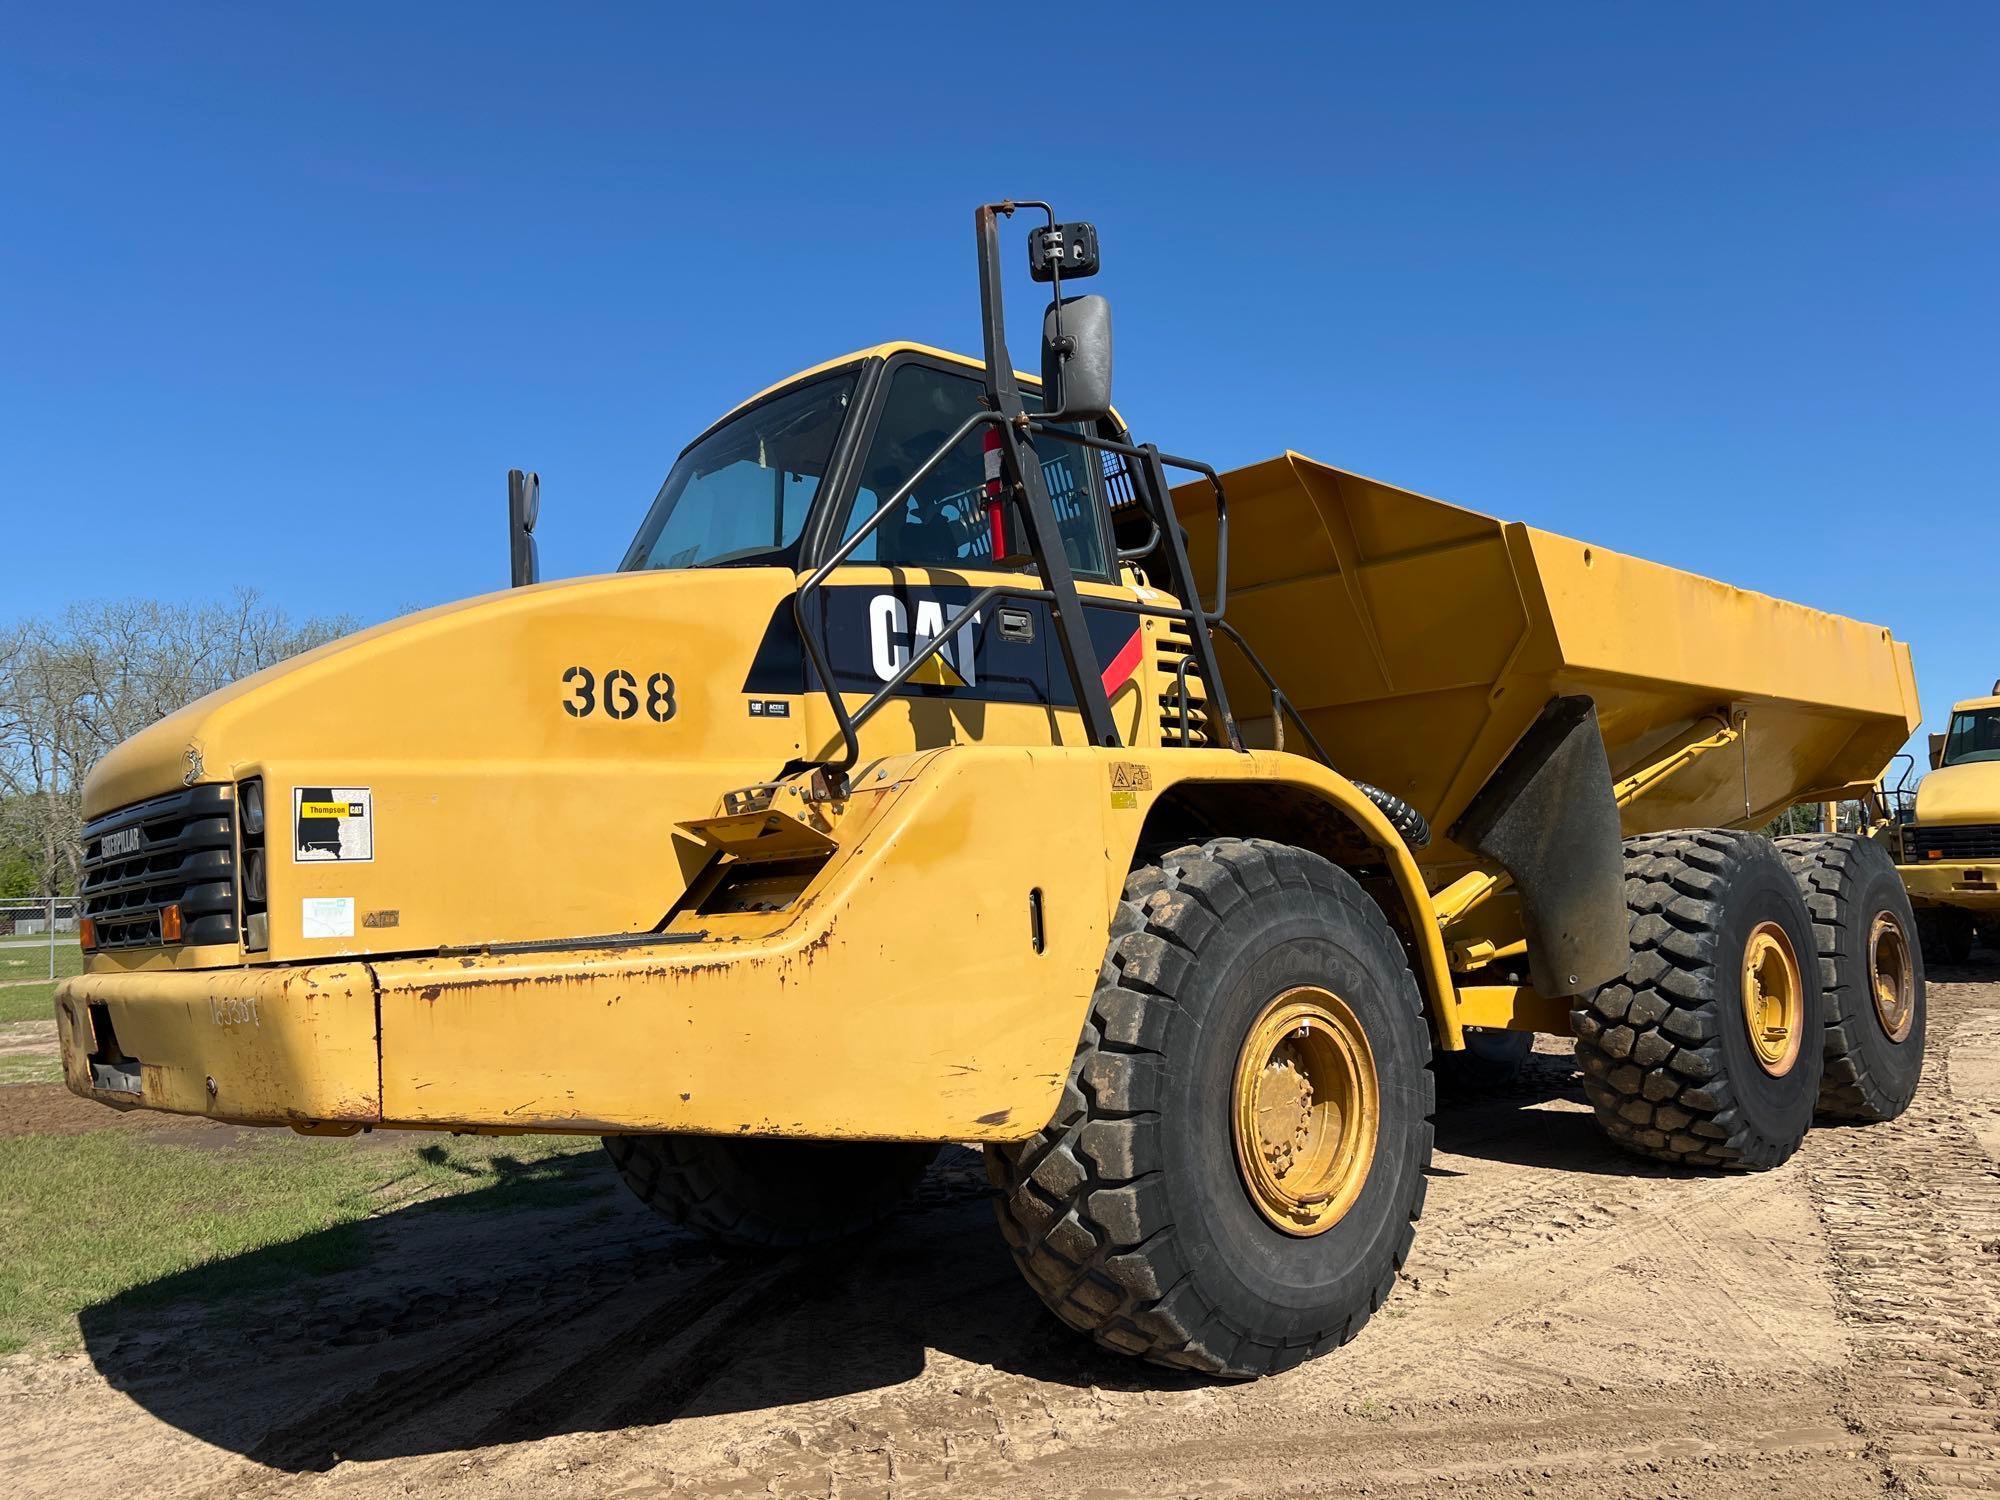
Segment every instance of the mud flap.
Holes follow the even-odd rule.
[[[1454,840],[1505,867],[1518,891],[1531,977],[1536,991],[1551,997],[1581,994],[1626,972],[1630,960],[1629,919],[1623,892],[1622,829],[1594,703],[1588,696],[1554,697],[1452,829]]]

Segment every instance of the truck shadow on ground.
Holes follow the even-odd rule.
[[[658,1219],[626,1192],[600,1151],[522,1162],[500,1157],[495,1185],[239,1255],[136,1287],[79,1314],[86,1351],[105,1379],[163,1422],[222,1448],[286,1471],[324,1470],[339,1461],[439,1455],[560,1435],[653,1426],[689,1416],[770,1409],[893,1388],[918,1376],[933,1355],[1052,1383],[1117,1390],[1185,1390],[1199,1380],[1106,1353],[1055,1321],[1026,1286],[997,1233],[976,1152],[947,1148],[906,1211],[875,1232],[833,1249],[765,1255],[726,1251]],[[1627,1176],[1673,1173],[1613,1148],[1584,1108],[1570,1058],[1538,1055],[1514,1082],[1488,1094],[1442,1098],[1436,1122],[1439,1152],[1528,1168]]]
[[[1438,1152],[1513,1166],[1558,1172],[1628,1178],[1694,1175],[1701,1174],[1634,1156],[1612,1143],[1598,1124],[1582,1092],[1581,1078],[1569,1054],[1534,1054],[1513,1081],[1484,1091],[1440,1091],[1435,1126]]]
[[[930,1352],[1040,1380],[1113,1389],[1184,1389],[1195,1380],[1105,1353],[1053,1320],[1023,1282],[995,1228],[977,1155],[955,1147],[940,1158],[911,1208],[874,1233],[835,1249],[770,1255],[725,1252],[658,1219],[628,1196],[600,1152],[519,1166],[497,1186],[231,1258],[135,1288],[79,1314],[86,1351],[104,1378],[160,1420],[216,1446],[289,1471],[329,1469],[335,1462],[454,1452],[563,1434],[659,1425],[686,1416],[777,1407],[893,1387],[920,1374]]]

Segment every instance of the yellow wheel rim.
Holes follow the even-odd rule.
[[[1359,1020],[1344,1001],[1327,990],[1307,985],[1286,991],[1267,1005],[1250,1029],[1239,1056],[1233,1091],[1234,1144],[1240,1171],[1253,1203],[1269,1222],[1289,1234],[1312,1237],[1334,1227],[1353,1204],[1366,1182],[1380,1126],[1380,1090],[1373,1053]]]
[[[1889,912],[1878,912],[1871,924],[1868,943],[1869,974],[1874,1003],[1880,1025],[1891,1042],[1902,1042],[1910,1035],[1915,1017],[1915,970],[1910,946],[1899,922]]]
[[[1803,1038],[1804,986],[1792,942],[1780,924],[1766,921],[1753,930],[1746,944],[1742,981],[1742,1000],[1746,1029],[1760,1065],[1772,1077],[1788,1074],[1800,1054]]]

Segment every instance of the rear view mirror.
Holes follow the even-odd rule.
[[[1050,413],[1066,420],[1089,421],[1107,417],[1111,410],[1112,341],[1109,303],[1103,296],[1091,295],[1065,299],[1051,304],[1045,315],[1043,345],[1043,398]]]
[[[536,583],[539,578],[538,548],[533,534],[539,512],[539,478],[537,473],[515,469],[508,472],[509,542],[512,586]]]
[[[1928,735],[1929,762],[1931,769],[1939,769],[1941,766],[1947,735],[1941,732]]]

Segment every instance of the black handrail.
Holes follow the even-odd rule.
[[[995,411],[974,412],[800,585],[793,598],[795,626],[841,732],[844,750],[838,762],[795,762],[791,770],[818,763],[845,776],[860,760],[858,729],[985,607],[999,598],[1047,602],[1054,598],[1050,589],[992,585],[977,593],[856,712],[848,711],[812,619],[809,602],[890,512],[907,501],[909,495],[975,428],[1002,420]],[[1227,501],[1219,474],[1207,464],[1160,453],[1157,449],[1114,442],[1031,419],[1029,424],[1038,434],[1139,459],[1157,472],[1159,465],[1171,465],[1204,475],[1214,488],[1217,502],[1217,599],[1226,598]],[[1233,633],[1216,611],[1202,608],[1190,575],[1184,585],[1192,601],[1181,609],[1121,598],[1091,598],[1089,607],[1185,621],[1200,644],[1206,628],[1219,625]],[[1206,650],[1203,676],[1231,749],[1243,749],[1211,652]],[[1143,506],[1164,501],[1164,485],[1134,485]],[[1190,744],[1183,722],[1182,744]],[[1184,696],[1185,666],[1180,673]]]
[[[1209,464],[1162,454],[1157,447],[1099,438],[1058,425],[1069,417],[1059,410],[1036,418],[1026,411],[1006,346],[996,220],[1021,208],[1040,208],[1054,227],[1053,207],[1039,200],[1009,200],[976,208],[985,380],[989,409],[969,416],[795,591],[792,608],[801,643],[838,724],[843,750],[838,761],[793,761],[788,772],[819,764],[843,785],[860,756],[858,727],[991,601],[1002,596],[1047,601],[1089,743],[1116,747],[1121,741],[1100,676],[1079,598],[1031,439],[1035,434],[1127,457],[1135,495],[1150,515],[1158,544],[1167,554],[1173,589],[1188,608],[1172,609],[1132,600],[1092,599],[1089,606],[1188,620],[1213,714],[1230,748],[1243,749],[1214,653],[1211,627],[1220,622],[1227,589],[1227,503],[1220,475]],[[997,429],[1003,468],[1018,490],[1039,589],[997,585],[983,590],[854,713],[848,713],[810,608],[828,578],[974,428],[991,425]],[[1217,511],[1217,579],[1212,610],[1203,607],[1190,567],[1163,471],[1169,465],[1206,476],[1214,489]],[[1055,334],[1061,339],[1060,262],[1054,270]]]
[[[953,448],[976,428],[1003,420],[998,412],[983,411],[972,414],[805,580],[793,595],[795,624],[817,677],[827,696],[843,740],[843,759],[828,768],[845,775],[860,760],[856,720],[847,713],[829,662],[810,622],[807,604],[834,571],[844,563],[892,509],[906,502],[910,493],[943,461]],[[934,644],[949,638],[950,632],[942,633]]]
[[[1274,749],[1283,752],[1283,716],[1289,714],[1320,761],[1337,774],[1344,775],[1314,734],[1298,709],[1277,685],[1274,678],[1241,634],[1229,622],[1218,620],[1216,624],[1235,645],[1269,690],[1273,705]],[[1420,811],[1400,797],[1368,782],[1348,777],[1349,782],[1383,813],[1396,833],[1412,848],[1422,848],[1430,843],[1432,835],[1427,819]]]
[[[1220,475],[1213,467],[1203,462],[1164,453],[1152,445],[1132,445],[1064,428],[1047,426],[1047,418],[1030,417],[1029,427],[1038,433],[1085,447],[1115,453],[1144,462],[1155,460],[1161,465],[1183,469],[1206,477],[1215,491],[1217,512],[1217,577],[1214,607],[1207,612],[1211,618],[1219,619],[1226,605],[1226,579],[1228,518],[1226,496]],[[1177,524],[1168,508],[1168,514],[1157,516],[1149,515],[1157,530]],[[1142,507],[1147,506],[1148,499],[1135,474],[1134,489]],[[1187,579],[1192,603],[1199,607],[1191,576]],[[1163,489],[1157,500],[1166,509],[1167,497]]]
[[[1274,678],[1239,631],[1226,620],[1217,619],[1213,623],[1238,649],[1266,686],[1272,696],[1275,733],[1281,738],[1277,748],[1282,749],[1280,713],[1289,713],[1317,757],[1331,769],[1336,769],[1332,758],[1315,736],[1301,714],[1279,687]]]

